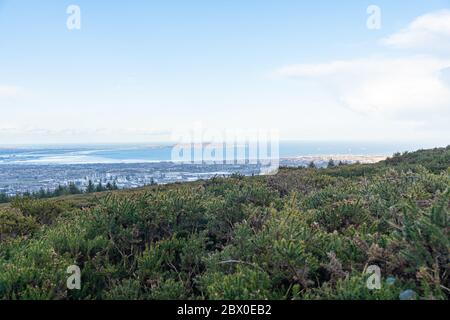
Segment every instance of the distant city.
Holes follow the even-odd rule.
[[[171,159],[173,146],[169,144],[156,144],[150,145],[136,144],[113,145],[72,145],[50,146],[18,146],[0,147],[0,194],[9,197],[26,193],[49,192],[66,187],[85,192],[89,185],[113,186],[120,189],[136,188],[151,184],[166,184],[207,179],[217,176],[228,176],[235,173],[247,176],[259,174],[264,171],[264,164],[242,164],[216,162],[216,164],[182,164]],[[418,146],[368,143],[298,142],[279,142],[279,167],[306,167],[313,163],[317,168],[326,167],[331,158],[336,164],[361,163],[371,163],[380,161],[398,151],[418,149]]]
[[[53,191],[59,186],[67,186],[72,183],[81,190],[85,190],[90,182],[96,184],[104,184],[113,183],[120,189],[136,188],[151,184],[167,184],[176,182],[193,181],[200,179],[206,179],[216,176],[225,176],[235,173],[246,175],[258,174],[259,170],[257,165],[185,165],[166,162],[158,163],[137,163],[127,164],[123,163],[107,164],[102,163],[98,164],[30,165],[0,165],[0,192],[10,196],[30,192],[37,192],[42,189]]]
[[[37,192],[41,190],[52,191],[61,186],[67,186],[73,183],[79,190],[86,190],[89,183],[106,185],[113,184],[120,189],[136,188],[152,184],[168,184],[178,182],[185,182],[211,178],[217,176],[224,177],[232,174],[251,175],[258,175],[261,171],[261,165],[241,164],[217,164],[213,165],[197,164],[180,164],[169,162],[154,162],[152,163],[114,163],[70,164],[0,164],[0,193],[10,196]],[[337,163],[352,163],[357,162],[370,163],[382,160],[384,156],[350,156],[306,156],[281,159],[280,166],[289,167],[306,167],[313,162],[316,167],[326,167],[331,158]]]

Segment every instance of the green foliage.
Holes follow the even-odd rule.
[[[449,263],[450,257],[449,253],[450,241],[448,232],[450,227],[449,218],[450,188],[444,194],[439,196],[430,209],[426,210],[422,210],[416,205],[405,205],[400,208],[403,214],[403,220],[396,233],[396,237],[399,242],[403,244],[401,253],[405,260],[406,264],[405,272],[409,272],[415,275],[424,288],[426,297],[432,299],[445,297],[442,287],[448,288],[450,283],[450,268]]]
[[[209,273],[200,280],[206,294],[206,298],[213,300],[263,300],[272,298],[271,290],[270,289],[271,285],[269,275],[261,271],[246,267],[239,267],[238,265],[236,272],[231,274]]]
[[[22,243],[14,242],[6,247],[2,246],[0,262],[2,272],[0,272],[0,296],[4,299],[63,299],[67,297],[65,286],[66,282],[66,269],[71,263],[63,257],[57,255],[49,243],[43,239],[41,240]]]
[[[25,236],[33,234],[38,228],[38,225],[33,217],[25,216],[18,210],[0,210],[0,241],[4,239],[17,237],[18,236]]]
[[[354,274],[344,279],[339,279],[335,284],[331,285],[331,283],[327,282],[319,288],[310,291],[303,295],[297,293],[296,299],[331,300],[394,300],[398,299],[399,295],[402,291],[402,286],[396,284],[390,285],[384,282],[379,290],[369,290],[366,285],[367,276],[363,274]]]
[[[114,282],[114,283],[104,297],[107,300],[140,300],[141,298],[140,294],[141,288],[140,282],[134,279],[123,279],[125,280]]]
[[[85,191],[77,186],[74,182],[70,182],[66,185],[58,185],[58,187],[53,190],[47,189],[46,190],[42,188],[38,191],[32,192],[25,192],[25,193],[13,196],[4,193],[0,193],[0,204],[5,203],[14,202],[18,200],[25,199],[31,200],[32,199],[47,199],[71,195],[79,195],[85,193],[91,193],[108,191],[119,190],[116,181],[111,182],[107,182],[105,186],[100,182],[96,186],[90,179]]]
[[[23,216],[28,217],[32,217],[37,221],[42,224],[50,224],[65,211],[69,209],[68,204],[52,202],[47,200],[38,200],[27,198],[15,198],[11,204],[12,208],[18,209]]]
[[[450,247],[449,230],[450,181],[448,148],[397,156],[383,163],[372,165],[334,165],[326,169],[305,168],[283,169],[275,176],[217,178],[196,183],[151,187],[142,190],[110,193],[95,202],[84,194],[79,201],[16,198],[11,205],[0,209],[0,297],[4,299],[341,299],[398,299],[401,292],[413,289],[419,299],[448,299],[450,291],[449,251]],[[380,290],[369,290],[366,285],[367,276],[364,272],[368,265],[378,265],[382,272],[383,282]],[[67,267],[75,264],[81,268],[81,290],[66,290]],[[387,277],[395,280],[392,284],[386,281]]]
[[[421,150],[414,152],[406,152],[402,154],[398,153],[393,156],[393,157],[386,160],[386,165],[390,166],[409,167],[416,165],[421,165],[425,167],[432,172],[437,173],[441,172],[445,170],[449,167],[450,159],[450,145],[445,148],[438,148],[431,150]]]

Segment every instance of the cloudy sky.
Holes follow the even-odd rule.
[[[450,144],[450,0],[350,0],[346,1],[252,0],[210,1],[206,0],[118,1],[0,0],[0,144],[123,142],[144,142],[168,140],[174,130],[190,129],[200,122],[204,128],[225,129],[278,129],[283,140],[323,140],[413,142],[429,146]],[[77,5],[81,11],[81,29],[68,30],[68,5]]]

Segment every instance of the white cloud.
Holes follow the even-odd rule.
[[[409,58],[373,58],[339,61],[320,64],[306,64],[287,66],[280,69],[278,73],[285,76],[318,81],[328,93],[332,93],[340,104],[359,112],[374,115],[378,114],[382,116],[400,116],[404,118],[415,118],[418,114],[435,110],[443,110],[448,113],[450,108],[450,85],[444,81],[450,66],[450,60],[442,60],[437,58],[420,56]]]
[[[359,59],[333,61],[324,63],[312,64],[289,65],[278,70],[278,74],[282,76],[315,81],[322,86],[323,94],[332,94],[336,102],[352,110],[373,116],[390,117],[404,120],[425,121],[430,118],[430,112],[438,112],[440,119],[450,119],[450,58],[439,58],[439,54],[450,51],[450,10],[443,10],[419,16],[404,29],[381,40],[382,44],[395,48],[421,49],[429,55],[413,56],[406,56],[398,58],[375,57]]]
[[[11,97],[15,96],[19,94],[21,90],[22,89],[16,86],[12,86],[0,85],[0,98],[3,97]]]
[[[398,48],[405,48],[433,50],[441,50],[450,51],[450,10],[443,10],[423,15],[417,18],[404,29],[381,40],[382,44]]]

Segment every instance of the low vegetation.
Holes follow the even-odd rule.
[[[95,200],[86,200],[87,195],[74,199],[17,199],[0,211],[0,297],[4,299],[398,299],[412,292],[411,299],[448,299],[450,292],[450,270],[449,265],[450,147],[395,156],[382,163],[371,165],[341,165],[323,169],[310,168],[282,169],[276,176],[215,178],[207,181],[167,186],[154,186],[134,191],[116,191],[103,194]],[[77,265],[81,270],[81,290],[67,290],[67,267]],[[381,288],[373,290],[367,288],[367,267],[377,265],[381,271]]]
[[[4,193],[0,193],[0,204],[4,203],[8,203],[22,198],[35,199],[46,199],[70,195],[88,194],[100,192],[117,190],[119,189],[115,181],[112,183],[109,182],[104,185],[100,182],[96,185],[90,180],[85,188],[81,188],[77,187],[75,183],[69,182],[66,186],[60,185],[54,190],[46,190],[42,188],[36,192],[27,192],[22,194],[11,196]]]

